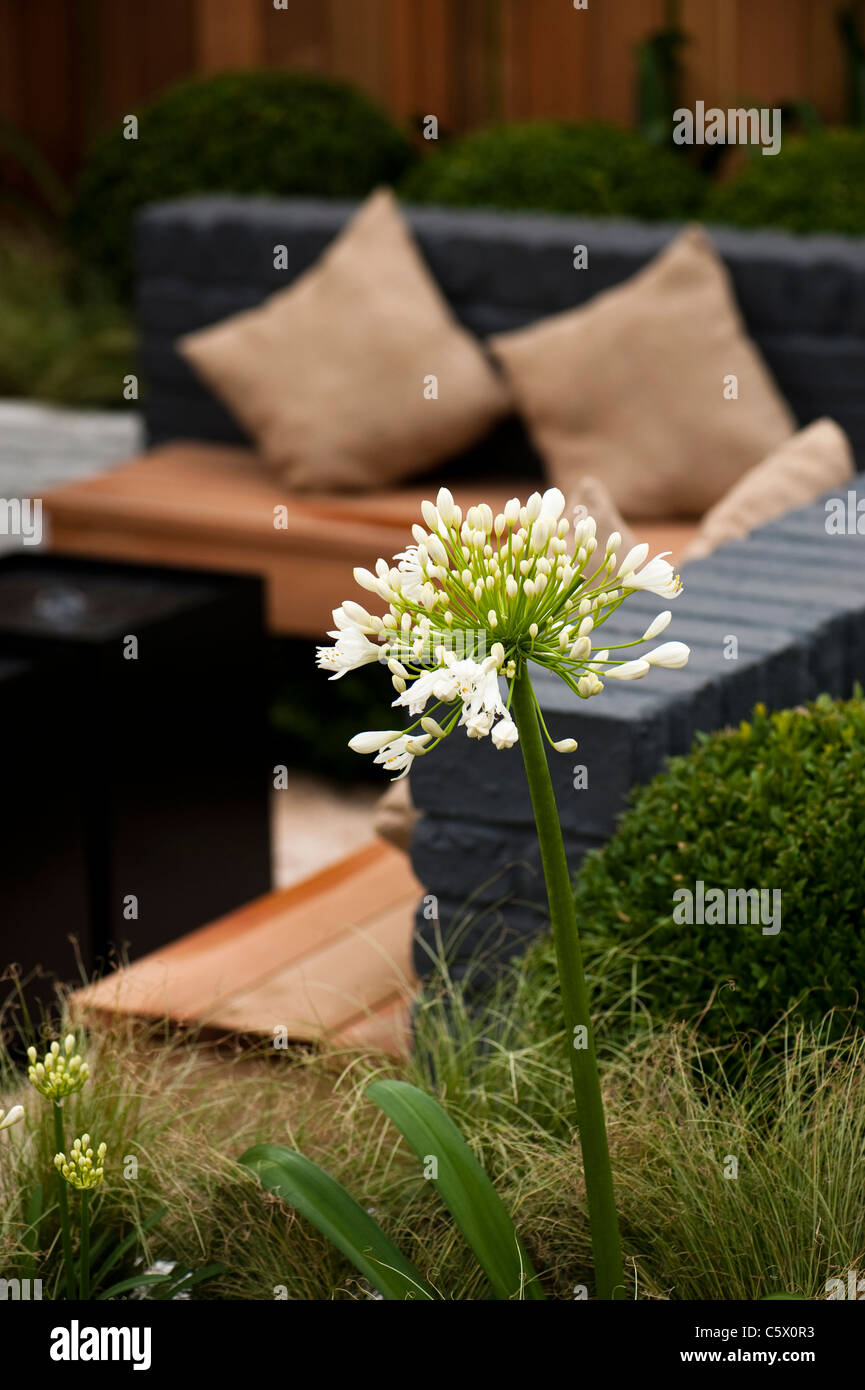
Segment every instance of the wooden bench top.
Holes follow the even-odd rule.
[[[377,840],[297,884],[265,896],[73,994],[71,1004],[75,1016],[124,1015],[235,1034],[280,1035],[294,1042],[312,1042],[326,1038],[342,1043],[376,1047],[397,1056],[405,1053],[409,1043],[409,1003],[415,984],[411,961],[414,910],[422,892],[405,855]]]
[[[50,491],[44,499],[50,543],[57,551],[106,559],[260,574],[267,584],[269,626],[276,632],[319,639],[332,625],[331,611],[356,591],[351,571],[356,565],[372,568],[379,555],[388,559],[411,543],[411,525],[421,520],[420,503],[435,489],[419,484],[368,494],[289,494],[250,449],[189,441],[164,445],[106,472]],[[455,498],[464,508],[483,499],[500,511],[510,495],[526,496],[537,484],[508,478],[505,485],[485,481],[453,487]],[[639,535],[654,550],[672,550],[675,559],[697,527],[693,522],[639,523]]]

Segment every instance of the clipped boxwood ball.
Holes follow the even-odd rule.
[[[628,989],[634,964],[638,998],[656,1023],[700,1018],[700,1029],[713,1040],[728,1041],[739,1032],[766,1032],[795,1003],[794,1020],[818,1023],[833,1005],[865,1022],[865,700],[836,703],[822,697],[812,705],[769,715],[758,705],[751,723],[700,738],[689,755],[676,758],[650,783],[636,790],[612,840],[583,863],[575,884],[577,915],[595,1002],[605,994],[604,981],[612,972]],[[548,985],[555,967],[551,941],[544,939],[526,961],[538,984]],[[755,923],[755,902],[730,897],[730,890],[769,889]],[[556,1004],[550,1004],[550,1032],[562,1027]]]
[[[865,235],[865,130],[825,130],[802,138],[785,140],[776,156],[754,155],[736,178],[711,189],[705,209],[705,220],[744,227],[766,226],[783,228],[798,233],[832,232]]]
[[[532,122],[484,128],[452,142],[423,160],[408,174],[399,192],[408,201],[515,209],[676,220],[696,214],[703,201],[704,178],[681,155],[651,146],[639,135],[606,123]]]
[[[183,82],[138,111],[138,139],[126,139],[120,122],[93,146],[81,175],[68,222],[72,243],[120,286],[128,289],[133,261],[131,230],[134,212],[146,203],[190,194],[227,192],[251,194],[362,197],[377,185],[392,183],[401,177],[415,154],[405,136],[369,98],[344,84],[310,74],[275,70],[231,73]]]

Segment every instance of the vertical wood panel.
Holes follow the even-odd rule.
[[[594,117],[610,120],[623,125],[633,125],[637,115],[637,69],[634,51],[636,46],[655,32],[665,27],[665,13],[664,0],[621,0],[616,7],[616,25],[598,23],[604,16],[596,14],[597,37],[594,41],[591,68],[591,110]]]
[[[194,0],[194,17],[196,60],[197,71],[204,73],[256,67],[264,60],[264,22],[265,6],[260,0]],[[266,7],[272,11],[272,3]]]
[[[274,10],[271,0],[37,0],[0,0],[0,111],[24,130],[65,174],[73,172],[88,138],[182,77],[224,69],[260,66],[323,71],[358,85],[401,120],[435,113],[444,131],[470,129],[490,119],[605,119],[629,125],[635,116],[634,44],[665,23],[665,0],[590,0],[587,10],[574,10],[572,0],[289,0],[288,10]],[[812,100],[824,120],[837,121],[844,115],[844,65],[836,27],[836,0],[680,0],[681,23],[690,40],[684,50],[684,103],[729,106],[749,99],[763,106],[798,98]]]
[[[806,89],[804,95],[811,100],[824,119],[833,122],[842,121],[846,115],[846,72],[842,49],[838,40],[836,18],[837,7],[822,0],[809,0],[807,7]]]
[[[755,100],[761,105],[776,106],[802,95],[805,87],[805,47],[807,36],[808,5],[802,0],[760,0],[760,4],[747,6],[746,22],[740,22],[738,38],[738,92],[726,94],[733,100]]]
[[[351,82],[386,106],[389,97],[387,7],[386,0],[366,0],[362,8],[352,0],[329,0],[331,37],[329,71],[335,77]]]
[[[267,66],[295,68],[326,72],[330,70],[331,41],[330,32],[330,13],[328,5],[323,2],[296,4],[293,9],[285,11],[267,7],[263,13],[264,49],[263,63]]]

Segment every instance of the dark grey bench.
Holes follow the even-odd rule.
[[[539,675],[537,689],[553,737],[576,736],[581,750],[553,761],[562,820],[573,864],[610,835],[629,788],[657,771],[667,755],[687,750],[695,733],[738,721],[761,699],[772,708],[794,704],[824,691],[841,696],[865,676],[865,536],[828,537],[822,505],[796,513],[688,568],[668,636],[691,644],[692,660],[684,671],[655,671],[634,686],[611,685],[599,698],[581,703],[561,684]],[[148,388],[145,416],[150,443],[181,437],[240,442],[245,436],[173,351],[177,335],[259,302],[311,264],[354,209],[343,203],[222,197],[184,200],[146,209],[138,223],[142,365]],[[417,968],[425,975],[440,926],[458,976],[483,953],[510,954],[543,922],[543,898],[521,757],[457,735],[414,766],[411,785],[422,815],[413,844],[413,864],[431,896],[418,910]],[[745,319],[801,425],[829,414],[848,432],[860,467],[865,466],[865,241],[839,237],[710,229],[730,272]],[[432,270],[459,319],[479,336],[517,327],[585,300],[636,272],[671,238],[677,226],[427,208],[405,210]],[[509,421],[476,451],[437,470],[438,477],[481,473],[540,476],[540,465],[517,421]],[[657,599],[633,596],[618,617],[632,635],[664,605]],[[573,270],[573,246],[587,245],[589,269]],[[288,270],[274,270],[274,246],[287,247]],[[573,767],[587,767],[588,789],[575,790]],[[727,636],[738,637],[738,659],[724,659]]]

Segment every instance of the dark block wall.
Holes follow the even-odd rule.
[[[177,336],[254,305],[307,270],[346,222],[357,204],[332,201],[215,196],[183,199],[146,208],[139,216],[137,230],[142,368],[147,388],[144,412],[151,443],[179,437],[242,442],[243,432],[174,351]],[[748,330],[761,349],[801,425],[829,414],[848,432],[860,460],[865,453],[865,239],[714,228],[710,233],[728,268]],[[679,229],[678,225],[556,215],[410,207],[404,210],[432,272],[459,320],[480,337],[518,327],[581,303],[632,275],[652,258]],[[517,421],[508,421],[491,440],[451,465],[449,472],[539,474],[541,467]],[[573,246],[588,246],[588,269],[573,270]],[[274,269],[274,246],[287,247],[287,269]]]
[[[739,723],[760,700],[770,708],[790,707],[824,692],[843,698],[865,677],[865,535],[828,536],[823,502],[776,522],[686,568],[683,593],[672,605],[673,621],[662,640],[683,640],[693,648],[689,666],[679,671],[655,670],[634,685],[609,684],[600,696],[583,702],[545,672],[536,673],[535,686],[552,737],[577,737],[580,749],[569,756],[549,754],[569,861],[575,871],[586,851],[602,846],[613,831],[631,787],[658,772],[667,756],[687,751],[696,733]],[[545,895],[520,750],[498,751],[457,731],[428,758],[417,759],[412,770],[412,791],[422,815],[414,833],[412,863],[428,895],[418,910],[415,967],[423,978],[431,973],[431,954],[443,943],[453,975],[482,985],[488,974],[477,962],[515,954],[546,924]],[[609,635],[637,636],[665,604],[651,595],[632,595],[605,628]],[[574,770],[585,766],[589,786],[576,790]],[[730,636],[737,638],[738,657],[728,660],[724,654]],[[431,915],[429,894],[435,899],[439,917]]]

